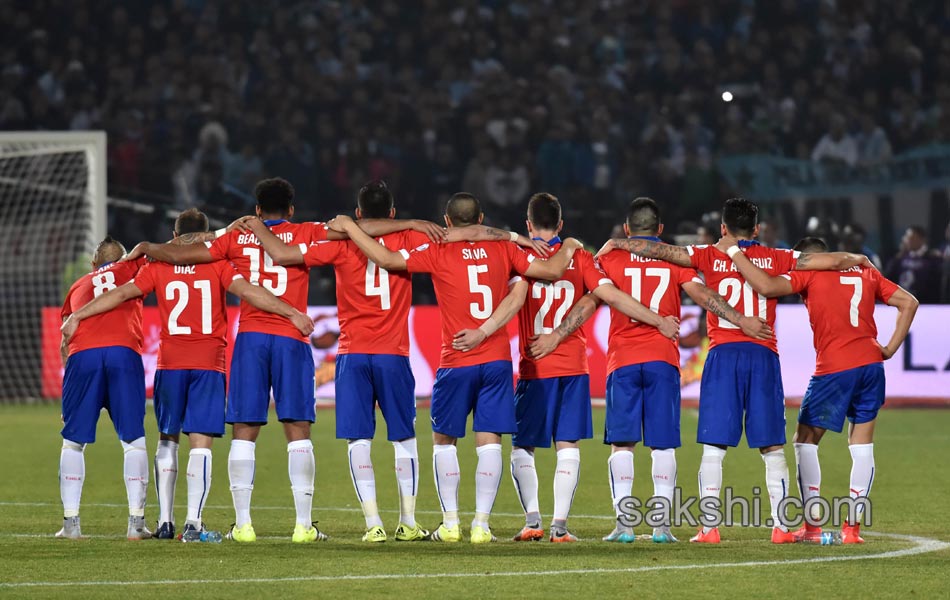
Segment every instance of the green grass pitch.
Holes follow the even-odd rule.
[[[126,542],[125,492],[121,476],[121,450],[105,414],[100,422],[99,441],[86,450],[87,476],[83,497],[82,523],[86,541],[55,540],[51,535],[62,524],[57,475],[60,442],[58,406],[0,406],[0,597],[21,598],[61,597],[80,598],[342,597],[380,595],[408,598],[517,596],[522,598],[635,596],[640,597],[833,597],[871,594],[876,597],[947,596],[950,565],[950,526],[946,517],[950,471],[943,462],[950,453],[950,411],[885,410],[879,422],[876,443],[877,474],[872,494],[874,522],[864,546],[771,546],[768,529],[723,528],[723,545],[701,548],[685,543],[693,531],[676,528],[680,544],[665,546],[639,540],[631,545],[611,545],[598,540],[613,527],[606,468],[608,449],[597,440],[583,442],[581,476],[570,524],[583,541],[573,545],[506,542],[522,525],[517,497],[506,472],[491,523],[501,542],[486,546],[388,542],[373,546],[360,542],[364,524],[347,471],[346,444],[333,438],[333,411],[320,410],[314,432],[317,468],[314,517],[332,538],[328,543],[301,546],[289,543],[294,520],[282,431],[272,423],[259,439],[252,516],[260,540],[255,544],[186,544],[162,541]],[[824,495],[846,495],[850,460],[844,436],[829,434],[821,448]],[[215,448],[213,485],[205,518],[210,528],[224,530],[233,520],[226,469],[227,439]],[[440,519],[431,470],[431,450],[426,411],[419,411],[421,474],[418,516],[424,527],[436,527]],[[390,535],[398,517],[392,446],[379,440],[373,446],[380,506]],[[764,487],[764,465],[755,451],[740,446],[726,456],[724,484],[749,494],[753,486]],[[684,447],[678,452],[679,481],[685,495],[695,495],[700,449],[695,443],[696,414],[685,410],[683,420]],[[470,436],[459,443],[463,476],[460,495],[465,531],[474,506],[474,450]],[[543,514],[550,519],[554,451],[537,451]],[[634,493],[642,497],[652,492],[649,452],[637,449]],[[184,520],[186,490],[183,476],[178,484],[176,513],[179,528]],[[153,453],[157,439],[151,410],[147,420],[149,450]],[[147,519],[156,520],[154,490],[150,490]],[[602,432],[603,410],[594,409],[595,431]],[[184,444],[179,458],[182,472],[188,456]],[[789,434],[794,426],[794,412],[789,413]],[[794,460],[790,446],[785,454],[791,466]],[[386,440],[383,425],[377,439]]]

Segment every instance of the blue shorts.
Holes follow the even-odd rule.
[[[518,381],[514,398],[517,428],[512,440],[513,446],[549,448],[552,441],[574,441],[592,438],[592,423],[589,375],[579,375]]]
[[[747,442],[751,449],[786,444],[786,428],[783,385],[778,355],[764,346],[750,342],[732,342],[715,347],[709,351],[703,370],[701,381],[697,443],[736,447],[741,439],[744,423]]]
[[[83,350],[72,354],[67,360],[63,382],[62,413],[64,424],[61,433],[63,438],[78,443],[95,443],[97,422],[103,407],[107,410],[120,440],[129,442],[144,436],[145,398],[145,376],[141,356],[130,348],[121,345]]]
[[[162,434],[170,435],[197,433],[220,437],[225,433],[225,410],[226,400],[225,377],[223,373],[212,370],[190,370],[184,369],[166,370],[160,369],[155,372],[154,385],[154,407],[159,430]]]
[[[799,414],[799,423],[841,433],[846,416],[852,423],[859,424],[869,422],[874,420],[885,401],[885,375],[883,363],[875,363],[839,372],[812,377],[803,399]]]
[[[641,442],[652,448],[662,449],[675,448],[681,446],[680,431],[680,407],[681,401],[680,372],[677,367],[663,361],[652,361],[618,368],[608,375],[606,387],[606,415],[604,440],[605,444]]]
[[[237,335],[232,356],[226,417],[226,423],[240,423],[267,424],[271,388],[274,396],[278,421],[307,421],[312,423],[315,419],[314,363],[309,345],[299,340],[283,336],[251,332],[244,332]]]
[[[335,380],[336,396],[336,438],[341,439],[373,439],[376,428],[376,408],[377,403],[386,422],[389,442],[415,437],[415,382],[408,357],[398,355],[342,354],[337,356]]]
[[[516,432],[517,428],[514,408],[513,375],[511,362],[501,360],[470,366],[438,369],[433,387],[431,407],[432,428],[434,432],[457,438],[465,437],[468,414],[474,412],[473,431],[501,434]]]

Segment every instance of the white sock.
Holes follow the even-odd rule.
[[[296,511],[296,524],[305,526],[309,529],[312,525],[312,505],[314,488],[315,468],[312,441],[307,439],[290,442],[287,447],[288,455],[288,470]]]
[[[416,523],[414,514],[415,510],[416,498],[418,491],[419,465],[418,457],[417,442],[415,438],[393,442],[395,454],[395,468],[400,500],[400,522],[410,527],[415,527]]]
[[[447,527],[452,527],[459,524],[458,509],[458,490],[460,478],[460,469],[457,454],[457,447],[453,445],[433,445],[433,469],[437,491],[443,514],[443,524]]]
[[[788,469],[783,449],[768,452],[761,455],[766,467],[766,484],[771,506],[771,516],[774,526],[786,532],[788,527],[780,520],[779,505],[788,493]]]
[[[608,459],[608,463],[609,479],[611,487],[611,499],[617,517],[619,518],[622,514],[619,508],[619,503],[621,499],[632,495],[632,489],[634,477],[634,455],[632,451],[628,450],[620,450],[612,453]]]
[[[159,440],[154,462],[155,483],[159,508],[159,524],[167,522],[174,524],[174,499],[177,480],[178,464],[178,452],[179,444],[171,440]]]
[[[714,497],[719,498],[722,485],[723,475],[723,461],[727,451],[714,446],[704,444],[700,468],[698,476],[698,483],[701,500],[707,497]],[[703,525],[703,533],[708,532],[711,528]]]
[[[255,442],[243,440],[232,440],[228,460],[228,466],[230,486],[235,513],[236,527],[240,528],[251,522],[250,509],[251,498],[255,474]]]
[[[84,453],[84,445],[64,439],[61,452],[59,472],[61,496],[64,510],[64,518],[78,516],[83,485],[85,476]]]
[[[501,444],[486,444],[476,448],[478,458],[475,481],[475,497],[476,511],[473,526],[488,527],[490,514],[500,485],[503,469],[502,448]]]
[[[868,497],[873,483],[875,468],[873,449],[873,443],[868,444],[858,444],[850,445],[849,449],[852,457],[852,469],[850,475],[850,498]],[[856,523],[864,511],[864,505],[858,504],[856,511]]]
[[[578,448],[565,448],[557,451],[557,460],[554,481],[554,502],[552,519],[556,522],[566,521],[571,508],[579,477],[580,459],[580,452]]]
[[[818,455],[818,448],[817,444],[795,443],[794,446],[796,461],[798,486],[803,504],[807,503],[810,499],[820,496],[821,470]],[[820,516],[813,513],[812,517]]]
[[[359,439],[348,442],[348,456],[351,479],[361,505],[367,529],[377,526],[382,526],[383,524],[378,511],[374,470],[371,458],[371,439]]]
[[[211,485],[212,473],[212,451],[208,448],[194,448],[190,450],[186,473],[187,481],[187,493],[188,501],[186,521],[199,526],[202,522],[202,515],[203,509],[206,504]]]
[[[520,502],[524,511],[527,525],[540,526],[540,516],[538,496],[539,485],[535,462],[534,454],[523,448],[513,448],[510,457],[510,467],[512,479]]]
[[[146,500],[148,480],[148,462],[145,438],[141,437],[129,443],[122,442],[124,453],[124,476],[126,484],[129,509],[129,515],[143,517]]]
[[[654,496],[664,498],[668,500],[672,506],[673,499],[676,483],[677,467],[675,449],[655,449],[651,451],[652,465],[652,473],[654,492]],[[669,517],[669,511],[664,509],[663,514],[663,521],[666,522]]]

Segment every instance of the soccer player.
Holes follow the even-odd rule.
[[[296,509],[296,522],[292,541],[302,543],[326,540],[327,536],[311,525],[312,499],[315,468],[310,430],[315,417],[314,366],[308,340],[284,318],[260,311],[247,303],[242,303],[240,327],[232,356],[226,421],[233,424],[233,436],[229,458],[229,475],[237,520],[229,535],[237,542],[252,542],[257,539],[249,514],[255,467],[255,444],[262,425],[267,423],[269,391],[273,389],[278,419],[282,422],[288,445],[288,468]],[[303,265],[287,267],[274,264],[253,233],[234,230],[210,243],[182,245],[140,243],[131,254],[132,258],[143,253],[157,260],[177,264],[200,264],[224,259],[232,261],[237,269],[251,284],[260,285],[301,312],[306,312],[310,270]],[[284,242],[306,246],[331,237],[322,223],[290,223],[294,210],[294,188],[285,179],[275,178],[260,181],[255,189],[257,215]],[[441,237],[442,228],[416,221],[379,220],[363,225],[379,235],[415,226]],[[343,237],[334,232],[332,237]]]
[[[434,442],[433,459],[436,486],[443,512],[443,522],[431,536],[435,541],[456,542],[461,540],[458,512],[459,466],[456,445],[457,439],[464,436],[467,416],[474,411],[474,426],[478,460],[476,471],[476,512],[470,539],[473,544],[494,541],[488,522],[500,481],[502,468],[501,435],[516,431],[509,343],[502,324],[490,318],[496,306],[507,300],[512,272],[537,278],[556,279],[562,275],[579,244],[576,240],[567,240],[559,251],[548,261],[536,260],[511,244],[494,241],[424,244],[413,249],[390,250],[361,232],[349,217],[339,217],[329,226],[344,230],[370,260],[388,271],[431,272],[442,313],[442,358],[433,389],[431,415]],[[446,205],[445,220],[449,228],[463,228],[481,223],[483,217],[478,200],[470,194],[459,193],[452,196]],[[470,350],[473,329],[479,329],[488,339]],[[511,300],[505,304],[509,320],[517,312],[518,300]],[[514,285],[517,295],[526,293],[526,284],[522,280]]]
[[[525,526],[514,538],[515,542],[540,540],[544,535],[538,501],[538,477],[535,465],[535,448],[550,448],[553,439],[557,455],[554,479],[554,504],[549,541],[560,543],[578,541],[568,530],[567,521],[579,477],[580,459],[579,440],[592,438],[591,406],[586,335],[578,328],[586,318],[565,321],[564,317],[578,305],[590,307],[581,309],[583,315],[590,316],[599,298],[616,307],[623,320],[636,319],[659,329],[664,336],[675,339],[678,331],[678,317],[663,318],[618,289],[595,264],[589,252],[578,249],[563,276],[555,281],[529,280],[530,292],[520,312],[519,325],[521,357],[515,400],[517,430],[513,437],[510,467],[515,488],[525,513]],[[533,239],[546,242],[553,250],[562,243],[559,235],[563,225],[559,200],[551,194],[539,193],[530,198],[527,211],[527,229]],[[562,328],[565,332],[552,349],[536,356],[531,353],[530,344],[540,336]],[[584,290],[592,292],[593,298],[585,299]]]
[[[634,530],[623,522],[620,501],[631,494],[634,480],[634,448],[642,440],[651,450],[654,497],[664,498],[669,504],[656,505],[664,515],[662,523],[654,528],[652,538],[655,543],[671,543],[677,541],[670,531],[667,512],[675,491],[677,467],[675,451],[680,445],[680,414],[681,396],[679,348],[674,338],[662,335],[657,329],[612,311],[608,341],[605,443],[612,444],[608,466],[612,500],[617,517],[616,527],[603,539],[610,542],[629,543],[635,540]],[[763,340],[771,338],[771,329],[762,319],[738,314],[719,294],[704,285],[694,269],[620,250],[615,250],[599,257],[600,265],[610,280],[665,318],[679,317],[681,310],[681,290],[709,312],[739,328],[751,338]],[[660,236],[663,231],[659,208],[652,199],[641,197],[632,201],[623,228],[629,239],[661,244]]]
[[[410,368],[408,318],[411,302],[411,275],[404,271],[388,272],[369,260],[352,241],[322,242],[304,248],[285,244],[259,221],[251,220],[248,224],[277,265],[335,266],[340,337],[336,363],[336,437],[347,440],[350,475],[363,510],[367,530],[363,537],[366,542],[384,542],[388,538],[377,507],[375,475],[370,450],[376,427],[375,408],[377,402],[388,425],[388,436],[395,449],[395,467],[400,497],[400,520],[395,532],[396,541],[426,540],[430,533],[416,524],[415,507],[419,472],[415,425],[415,382]],[[356,219],[392,219],[395,215],[393,195],[383,182],[371,182],[360,189],[357,199]],[[481,226],[450,229],[446,241],[480,241],[509,237],[510,233]],[[430,241],[424,233],[408,230],[379,237],[377,241],[388,249],[413,248]],[[520,235],[520,243],[532,246],[532,241]]]
[[[722,463],[727,447],[738,446],[744,427],[748,445],[759,450],[765,464],[766,483],[771,505],[772,543],[793,543],[795,538],[779,518],[778,507],[788,490],[788,470],[784,454],[785,434],[784,394],[775,338],[761,339],[752,338],[733,323],[727,322],[711,310],[707,321],[711,346],[702,374],[697,442],[704,446],[699,475],[700,497],[718,499],[722,482]],[[704,275],[706,284],[742,314],[766,320],[770,328],[774,326],[776,300],[757,295],[736,270],[725,250],[736,243],[755,261],[759,261],[768,273],[778,275],[793,270],[842,270],[867,262],[867,257],[846,253],[804,255],[796,251],[766,248],[753,241],[758,233],[758,210],[755,204],[739,197],[726,201],[722,211],[721,240],[716,246],[672,246],[648,239],[609,240],[600,253],[617,248],[649,258],[658,258],[681,266],[695,268]],[[690,542],[719,544],[720,535],[717,527],[704,526]]]
[[[154,466],[159,509],[159,525],[154,537],[172,540],[175,536],[173,505],[178,469],[178,447],[180,432],[184,431],[189,438],[190,450],[187,468],[188,510],[183,533],[203,531],[202,513],[211,485],[212,438],[222,436],[225,428],[225,361],[227,318],[225,292],[229,291],[257,308],[289,319],[302,334],[307,335],[314,329],[311,319],[261,287],[250,285],[226,260],[208,264],[177,266],[156,262],[145,264],[129,282],[98,297],[72,314],[63,325],[64,336],[70,336],[83,320],[114,309],[133,299],[142,298],[155,290],[160,314],[161,333],[154,387],[155,409],[160,435]],[[175,223],[174,237],[180,239],[208,232],[208,218],[195,208],[181,212]]]
[[[755,291],[769,298],[796,293],[801,294],[809,315],[817,355],[816,368],[802,401],[794,443],[800,493],[804,504],[820,495],[821,473],[818,457],[818,444],[828,429],[841,433],[846,417],[851,423],[849,430],[849,448],[852,458],[849,490],[852,498],[868,497],[874,476],[873,433],[878,412],[885,400],[885,375],[882,361],[891,358],[901,346],[908,333],[918,306],[917,298],[884,277],[874,267],[858,266],[842,271],[804,272],[795,271],[775,278],[755,265],[735,246],[726,250]],[[874,317],[875,299],[898,309],[896,327],[887,345],[879,345]],[[842,543],[863,543],[857,518],[864,510],[864,504],[858,504],[854,521],[845,523],[842,528]],[[805,238],[796,245],[796,250],[805,253],[825,253],[829,249],[820,238]],[[821,527],[807,522],[810,514],[806,512],[806,522],[795,536],[812,542],[821,537]]]
[[[151,538],[151,533],[145,525],[144,512],[148,479],[148,464],[144,429],[145,401],[144,367],[140,356],[143,344],[141,299],[121,303],[114,311],[83,321],[71,336],[63,335],[62,348],[66,358],[62,397],[63,439],[59,475],[64,514],[63,527],[55,536],[74,539],[81,538],[79,507],[85,475],[84,447],[95,442],[98,418],[102,409],[107,408],[124,452],[123,470],[129,507],[127,538],[133,540]],[[145,261],[116,262],[126,253],[124,247],[109,236],[97,245],[92,263],[93,271],[78,279],[68,291],[61,313],[64,321],[91,300],[128,282]]]

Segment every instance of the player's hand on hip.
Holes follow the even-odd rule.
[[[740,321],[740,327],[744,334],[755,339],[764,340],[768,340],[774,338],[774,333],[766,321],[757,317],[749,317],[745,316]]]
[[[411,222],[411,229],[423,233],[428,236],[431,241],[435,243],[440,243],[446,238],[446,229],[433,222],[414,218]]]
[[[558,346],[560,342],[559,336],[553,333],[548,334],[533,335],[530,339],[531,342],[528,348],[528,353],[531,358],[538,360],[552,353]]]
[[[308,337],[314,332],[314,325],[312,319],[306,314],[298,311],[290,317],[291,321],[301,334]]]
[[[70,315],[63,323],[61,327],[61,332],[64,338],[68,342],[75,333],[78,327],[79,321]]]
[[[614,240],[612,239],[608,239],[596,254],[594,257],[595,260],[600,258],[609,253],[615,249]]]
[[[896,351],[889,348],[889,346],[881,345],[879,342],[878,345],[881,351],[882,357],[885,360],[892,358],[896,352]]]
[[[680,327],[680,320],[673,316],[668,316],[663,318],[661,323],[658,328],[661,334],[665,337],[672,340],[676,340],[678,336]]]
[[[485,333],[479,329],[468,329],[459,331],[455,334],[452,345],[455,350],[466,352],[474,349],[484,341],[488,337]]]
[[[251,232],[250,221],[259,221],[259,218],[255,215],[246,215],[235,220],[228,225],[226,229],[229,232],[235,230],[235,229],[242,232]]]

